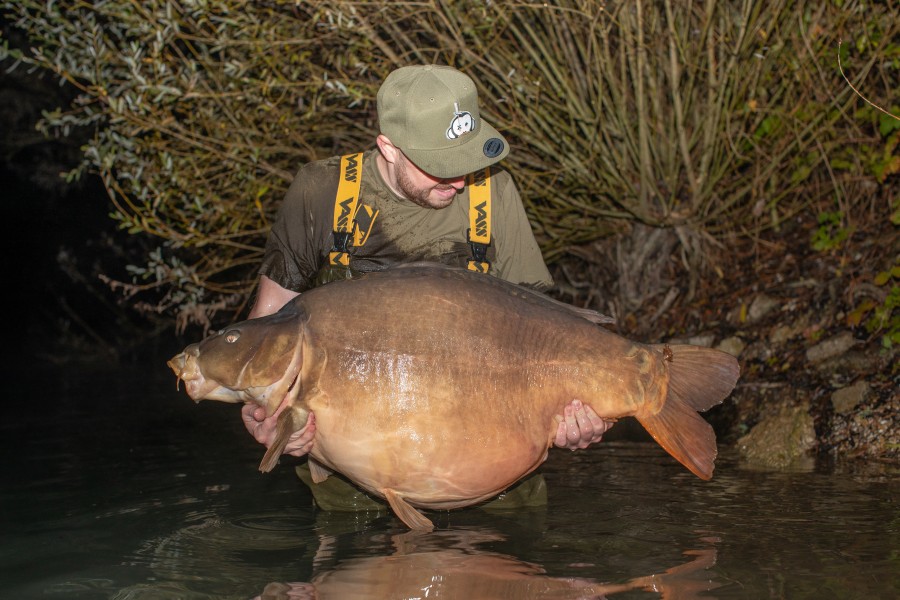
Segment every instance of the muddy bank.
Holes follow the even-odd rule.
[[[860,307],[885,305],[892,284],[875,285],[876,275],[900,263],[899,229],[886,220],[873,220],[866,228],[858,227],[842,246],[827,252],[813,250],[810,241],[816,229],[813,218],[798,218],[779,232],[771,232],[755,240],[736,243],[718,256],[692,298],[687,298],[687,277],[677,257],[670,258],[660,280],[663,285],[638,308],[627,312],[615,298],[619,287],[609,258],[616,249],[600,243],[579,252],[584,261],[559,265],[554,273],[564,290],[563,299],[617,315],[619,332],[642,341],[683,341],[722,349],[738,356],[743,374],[731,398],[706,414],[724,445],[736,447],[746,461],[773,469],[808,465],[817,459],[883,461],[900,465],[900,373],[896,345],[886,347],[883,338],[891,323],[879,330],[867,329]]]

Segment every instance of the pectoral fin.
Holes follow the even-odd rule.
[[[265,454],[258,469],[262,472],[270,472],[277,464],[280,457],[283,453],[292,434],[296,431],[292,410],[284,410],[278,418],[276,426],[276,434],[273,442]]]
[[[425,531],[432,531],[434,527],[433,523],[415,508],[406,502],[401,496],[391,489],[386,488],[381,491],[396,515],[402,521],[411,529]]]
[[[308,463],[313,483],[318,484],[323,482],[330,476],[332,472],[317,461],[311,457],[308,460]]]

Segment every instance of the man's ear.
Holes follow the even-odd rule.
[[[392,143],[385,135],[379,134],[376,139],[376,143],[384,160],[391,164],[395,164],[399,158],[400,150],[395,146]]]

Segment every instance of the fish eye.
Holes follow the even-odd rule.
[[[240,332],[236,330],[233,330],[228,332],[225,336],[225,341],[228,343],[233,343],[237,341],[240,337]]]

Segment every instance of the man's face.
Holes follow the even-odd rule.
[[[420,169],[402,153],[398,151],[398,159],[396,163],[397,188],[402,192],[404,196],[416,204],[428,208],[440,209],[449,206],[458,192],[465,187],[465,176],[448,179],[435,178]]]

